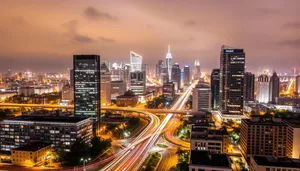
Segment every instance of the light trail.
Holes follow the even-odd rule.
[[[164,120],[157,130],[151,136],[145,145],[143,145],[143,148],[142,153],[137,154],[134,158],[132,158],[128,164],[123,168],[124,171],[128,169],[133,170],[139,170],[144,162],[145,160],[148,156],[149,151],[152,147],[157,141],[160,136],[160,135],[165,127],[173,116],[173,114],[167,114],[166,118]],[[183,106],[185,101],[188,99],[191,92],[196,83],[192,83],[194,84],[190,85],[186,92],[182,95],[179,98],[172,107],[171,110],[181,109]],[[136,162],[138,158],[140,162],[136,163]],[[141,155],[143,157],[140,159]]]

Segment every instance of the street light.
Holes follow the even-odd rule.
[[[90,161],[92,159],[90,158],[81,158],[81,161],[83,161],[83,171],[86,171],[85,166],[86,162]]]

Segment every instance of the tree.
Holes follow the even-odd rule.
[[[64,158],[64,155],[62,159],[64,159],[63,165],[70,166],[75,166],[81,164],[80,161],[81,158],[89,158],[90,156],[90,150],[88,144],[85,143],[79,140],[75,140],[77,141],[71,146],[70,152],[67,152]]]

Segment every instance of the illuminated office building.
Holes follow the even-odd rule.
[[[244,99],[246,102],[253,101],[254,101],[254,91],[255,79],[255,75],[250,72],[246,72],[244,75]]]
[[[244,99],[244,82],[245,60],[245,54],[243,49],[237,49],[233,48],[223,45],[221,49],[220,62],[220,107],[222,115],[225,118],[231,119],[235,119],[239,120],[243,115]]]
[[[214,110],[219,109],[220,103],[220,96],[219,98],[220,94],[220,69],[213,69],[211,75],[211,108]]]
[[[132,51],[130,51],[130,66],[131,72],[137,72],[135,71],[141,72],[142,70],[142,58],[144,58],[140,55]]]
[[[187,86],[190,84],[190,66],[189,65],[185,65],[184,68],[183,75],[184,73],[183,78],[183,83],[186,87]]]
[[[269,98],[270,102],[274,104],[278,103],[279,96],[280,90],[280,81],[279,77],[278,77],[276,72],[275,71],[271,77],[270,76],[269,89]]]
[[[171,82],[175,83],[175,91],[178,91],[181,87],[181,71],[180,67],[178,63],[175,63],[172,67],[172,73]]]
[[[74,116],[87,116],[91,117],[95,120],[97,119],[97,115],[100,114],[100,55],[74,55],[73,61],[74,77]]]
[[[295,93],[300,94],[300,75],[298,75],[297,77],[296,75],[295,86]]]

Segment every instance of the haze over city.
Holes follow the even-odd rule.
[[[134,50],[143,56],[145,63],[152,65],[159,59],[164,57],[167,51],[167,45],[170,44],[175,61],[181,64],[185,63],[192,64],[195,59],[199,59],[204,71],[210,71],[210,69],[219,65],[218,59],[221,45],[226,44],[238,48],[244,48],[247,53],[247,69],[256,72],[260,66],[284,72],[289,68],[299,66],[300,37],[300,23],[299,19],[300,11],[300,2],[296,0],[283,1],[279,0],[272,0],[262,1],[258,0],[250,1],[241,1],[237,0],[227,1],[220,1],[216,0],[208,1],[190,0],[186,1],[172,0],[155,0],[151,1],[145,0],[131,0],[115,1],[105,0],[85,1],[77,0],[71,1],[45,0],[41,1],[35,0],[20,1],[16,0],[10,0],[1,2],[0,13],[1,24],[0,31],[1,40],[0,49],[0,71],[31,69],[35,71],[64,71],[72,66],[70,61],[73,54],[101,54],[101,61],[122,62],[128,62],[129,50]]]

